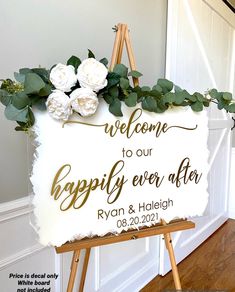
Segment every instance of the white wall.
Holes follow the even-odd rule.
[[[115,35],[111,28],[119,22],[129,23],[132,41],[139,71],[144,73],[143,82],[151,84],[159,77],[164,75],[166,23],[166,12],[167,0],[95,0],[33,0],[10,0],[6,1],[0,0],[0,20],[1,36],[0,59],[0,78],[13,77],[13,72],[22,67],[45,66],[49,68],[55,63],[64,62],[73,54],[86,58],[87,48],[94,51],[99,58],[104,56],[110,59]],[[1,167],[0,184],[0,203],[23,196],[27,193],[28,181],[26,147],[26,140],[24,135],[14,132],[14,123],[6,121],[3,115],[3,106],[0,106],[0,163]]]

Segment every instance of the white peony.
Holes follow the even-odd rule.
[[[75,68],[71,65],[64,65],[60,63],[59,63],[51,70],[50,75],[50,80],[55,87],[55,88],[65,92],[71,91],[71,87],[75,86],[77,79],[75,72]]]
[[[77,78],[79,82],[81,87],[88,88],[89,88],[96,92],[103,88],[107,85],[107,79],[106,79],[108,72],[107,68],[104,65],[93,58],[88,58],[83,61],[78,68],[77,73]]]
[[[46,104],[49,114],[54,118],[58,120],[68,120],[69,117],[72,113],[72,109],[70,103],[71,102],[69,97],[63,92],[59,90],[54,90],[48,97]]]
[[[71,105],[74,111],[78,112],[80,114],[85,117],[93,115],[95,113],[98,106],[98,99],[96,93],[95,93],[89,88],[79,88],[75,90],[70,94],[71,101]]]

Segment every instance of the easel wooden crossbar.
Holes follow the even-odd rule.
[[[56,253],[63,253],[73,251],[73,258],[72,258],[70,275],[67,288],[67,292],[73,292],[74,284],[76,276],[80,255],[82,249],[86,250],[83,266],[79,289],[79,292],[83,292],[89,260],[91,248],[94,247],[100,246],[132,240],[163,234],[166,246],[169,256],[176,290],[181,290],[181,285],[177,267],[170,233],[172,232],[190,229],[196,227],[193,222],[185,220],[175,220],[167,224],[163,219],[159,224],[154,225],[150,227],[145,227],[135,230],[124,231],[117,235],[111,234],[101,237],[86,238],[72,242],[69,242],[59,247],[56,247]],[[120,63],[121,61],[124,44],[125,43],[129,60],[131,70],[136,70],[134,55],[132,50],[128,28],[126,24],[118,24],[117,28],[110,69],[112,71],[115,65]],[[138,86],[139,82],[138,78],[133,78],[133,82],[134,86]]]

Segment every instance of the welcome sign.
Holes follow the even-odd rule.
[[[195,113],[189,108],[180,108],[168,111],[163,114],[148,113],[140,108],[130,108],[123,106],[123,117],[117,118],[108,112],[105,103],[101,102],[95,116],[84,118],[75,115],[65,124],[52,119],[47,112],[35,112],[36,122],[34,128],[38,145],[31,178],[35,195],[33,201],[37,227],[41,244],[59,246],[67,241],[95,235],[102,236],[110,232],[115,233],[130,229],[156,224],[162,218],[168,221],[172,219],[200,215],[204,212],[208,198],[207,186],[208,160],[207,140],[208,134],[208,121],[206,111]]]

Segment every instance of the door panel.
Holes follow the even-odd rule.
[[[220,15],[215,8],[217,1],[211,1],[193,0],[168,0],[168,26],[166,72],[166,77],[172,80],[178,85],[190,91],[204,91],[214,87],[219,90],[230,91],[234,91],[234,24],[233,20],[234,14],[228,12],[225,7],[227,19],[223,19],[221,8],[220,9]],[[203,216],[195,218],[188,218],[196,222],[196,229],[177,233],[173,238],[173,243],[175,250],[177,263],[181,261],[216,230],[220,226],[227,220],[227,207],[230,165],[231,151],[231,116],[224,111],[218,111],[215,104],[208,111],[210,132],[208,142],[210,171],[208,177],[208,190],[210,194],[208,204]],[[170,265],[163,242],[161,243],[160,250],[160,274],[165,275],[170,269]]]

